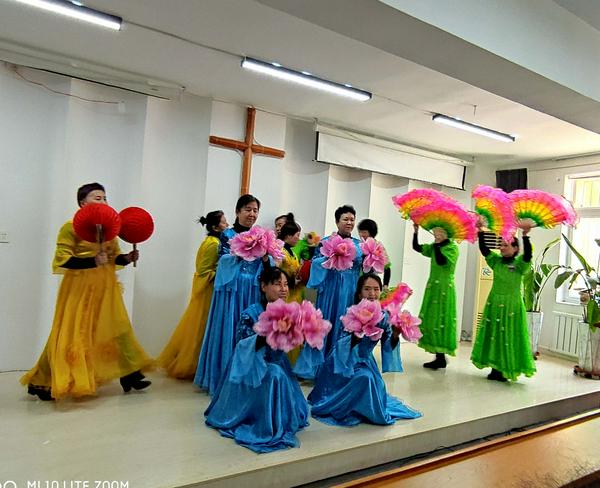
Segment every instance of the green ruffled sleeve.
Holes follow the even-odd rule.
[[[421,247],[422,247],[421,254],[424,256],[428,257],[432,257],[433,255],[433,245],[431,244],[422,244]]]

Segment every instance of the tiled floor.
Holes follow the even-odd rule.
[[[27,481],[41,481],[40,488],[54,488],[48,481],[61,482],[55,488],[83,488],[86,480],[91,488],[98,481],[117,481],[97,486],[139,488],[194,486],[203,483],[225,486],[290,486],[386,462],[512,428],[600,406],[600,382],[577,377],[572,374],[572,363],[544,356],[538,362],[538,374],[515,383],[499,383],[486,380],[487,371],[479,371],[468,361],[470,348],[462,344],[458,357],[451,359],[447,371],[428,371],[420,365],[432,356],[409,344],[402,344],[405,374],[384,374],[390,392],[424,413],[421,419],[398,422],[390,427],[363,425],[352,428],[336,428],[311,420],[310,426],[299,434],[301,448],[260,455],[240,447],[204,425],[203,413],[209,398],[189,384],[165,378],[159,373],[152,374],[153,386],[147,391],[124,395],[116,383],[103,387],[95,399],[55,403],[35,401],[18,383],[19,373],[0,373],[0,487],[5,480],[14,480],[27,488]]]

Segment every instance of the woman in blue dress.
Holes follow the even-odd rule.
[[[238,200],[236,206],[236,218],[234,227],[221,232],[220,256],[215,277],[213,294],[204,337],[194,381],[196,385],[207,390],[210,395],[214,392],[234,349],[237,323],[243,310],[260,300],[259,276],[263,268],[261,259],[246,261],[229,253],[229,240],[239,233],[247,231],[253,226],[257,219],[260,207],[260,201],[252,195],[243,195]]]
[[[332,322],[332,328],[327,338],[325,349],[325,355],[329,352],[338,339],[342,328],[340,318],[352,303],[357,281],[359,277],[362,263],[362,253],[359,240],[351,236],[355,223],[356,210],[350,205],[344,205],[335,210],[335,219],[338,230],[336,234],[343,238],[351,238],[356,248],[356,255],[353,261],[353,266],[349,269],[342,271],[324,268],[323,263],[328,259],[320,254],[320,246],[316,251],[312,262],[309,281],[307,287],[317,290],[316,308],[322,311],[324,319]],[[324,238],[321,242],[325,241],[332,236]]]
[[[292,371],[288,358],[283,351],[271,349],[267,344],[265,337],[256,335],[252,328],[268,303],[281,299],[285,301],[288,294],[288,278],[279,268],[267,268],[261,275],[262,301],[249,306],[242,314],[238,331],[238,340],[235,350],[220,384],[205,414],[207,425],[216,429],[225,437],[232,438],[240,445],[259,453],[300,446],[295,434],[308,424],[308,407],[305,399]]]
[[[374,341],[366,336],[359,338],[352,334],[344,332],[318,371],[314,388],[308,396],[308,401],[311,406],[311,416],[329,425],[352,426],[362,422],[380,425],[391,425],[398,419],[412,419],[421,417],[421,413],[412,409],[387,393],[384,381],[373,356],[373,350],[378,341]],[[387,320],[387,312],[378,327],[385,329],[381,338],[382,372],[392,371],[401,372],[402,366],[399,351],[399,334],[396,329],[392,329]],[[372,301],[379,300],[382,287],[381,279],[376,274],[366,273],[359,278],[356,291],[355,304],[364,299]]]

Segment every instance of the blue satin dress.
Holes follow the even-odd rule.
[[[262,260],[246,261],[230,254],[228,248],[218,261],[214,285],[214,289],[207,321],[206,329],[200,354],[194,382],[198,387],[206,389],[209,394],[213,394],[217,387],[235,346],[236,328],[242,311],[252,304],[260,301],[260,289],[259,278],[263,268]],[[237,234],[231,229],[226,229],[229,239]]]
[[[257,336],[251,329],[264,309],[261,304],[256,303],[247,308],[242,315],[238,332],[239,340],[222,380],[205,414],[207,425],[218,430],[222,436],[234,439],[237,444],[259,453],[300,446],[296,433],[308,425],[308,405],[294,376],[288,358],[284,352],[273,350],[267,345],[255,351]]]
[[[403,402],[387,393],[384,381],[373,356],[373,350],[377,342],[364,337],[352,348],[352,334],[345,335],[339,340],[318,371],[314,388],[308,396],[308,402],[312,405],[311,412],[313,417],[327,424],[341,426],[352,426],[362,423],[370,423],[380,425],[391,425],[398,419],[411,419],[422,417],[421,413],[407,406]],[[399,351],[399,342],[393,349],[391,344],[392,336],[391,329],[386,318],[378,325],[385,330],[381,339],[382,371],[403,372]]]
[[[352,268],[342,271],[323,268],[323,263],[328,259],[320,254],[321,247],[318,248],[312,261],[309,280],[307,286],[317,290],[316,308],[321,310],[324,318],[332,323],[332,328],[328,335],[324,350],[326,356],[336,343],[343,328],[340,318],[345,314],[347,308],[353,304],[357,282],[360,275],[362,263],[362,253],[359,239],[352,238],[357,251],[354,259]],[[331,238],[327,237],[323,241]]]
[[[230,254],[230,245],[229,241],[239,233],[231,227],[226,229],[221,233],[220,238],[219,257],[220,257],[226,254]]]

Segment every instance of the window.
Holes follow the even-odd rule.
[[[592,267],[596,267],[599,260],[600,244],[595,241],[600,238],[600,174],[593,174],[573,175],[566,177],[566,195],[572,202],[579,216],[580,220],[576,228],[569,228],[563,231]],[[569,290],[566,284],[557,293],[558,300],[569,303],[579,303],[579,296],[577,288],[584,288],[583,280],[578,280]],[[565,242],[561,240],[560,247],[561,263],[577,269],[582,267],[579,261],[568,248]]]

